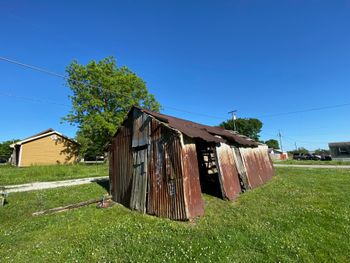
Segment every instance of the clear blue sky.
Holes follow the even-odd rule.
[[[284,136],[283,142],[286,149],[294,149],[294,142],[310,149],[326,146],[328,141],[350,141],[350,106],[288,115],[266,116],[281,113],[340,104],[350,103],[350,1],[344,1],[105,1],[32,1],[2,0],[0,4],[0,56],[45,68],[63,74],[67,65],[75,58],[82,64],[111,55],[116,57],[118,64],[128,66],[146,81],[149,89],[164,107],[164,113],[211,125],[215,125],[228,118],[228,111],[238,109],[238,117],[259,117],[264,123],[262,139],[275,138],[279,129]],[[0,108],[1,114],[0,141],[16,138],[23,138],[51,127],[69,136],[75,136],[76,127],[60,123],[61,117],[68,113],[70,107],[43,102],[49,101],[61,104],[71,104],[67,97],[70,92],[61,79],[0,61]],[[209,117],[177,111],[168,107],[213,116]],[[42,102],[22,99],[30,97]]]

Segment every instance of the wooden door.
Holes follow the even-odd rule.
[[[134,149],[133,156],[133,170],[132,187],[130,204],[130,208],[145,213],[146,209],[147,182],[148,152],[148,147],[140,149]]]

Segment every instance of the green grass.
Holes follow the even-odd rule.
[[[350,165],[350,162],[348,161],[336,161],[334,160],[330,161],[326,161],[308,160],[296,160],[290,159],[288,160],[273,160],[274,163],[279,164],[284,164],[309,165]]]
[[[97,209],[94,205],[67,212],[38,217],[31,217],[31,213],[38,210],[64,205],[101,196],[105,193],[105,189],[95,184],[35,192],[10,194],[8,205],[0,209],[0,261],[5,262],[227,262],[350,262],[350,170],[290,168],[277,168],[278,175],[265,185],[241,195],[236,202],[225,201],[204,194],[206,215],[194,222],[177,222],[138,213],[118,205],[108,209]]]
[[[90,177],[107,176],[108,174],[108,168],[106,164],[91,165],[77,164],[75,165],[61,165],[39,166],[35,166],[20,168],[12,166],[0,166],[0,185],[9,185],[44,181],[51,181],[64,180],[78,178]]]

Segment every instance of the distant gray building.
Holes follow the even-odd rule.
[[[348,161],[350,161],[350,142],[336,142],[332,143],[329,143],[330,154],[331,154],[333,160]]]

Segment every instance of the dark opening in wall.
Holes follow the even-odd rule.
[[[199,169],[200,176],[201,192],[218,197],[223,198],[219,179],[219,175],[215,153],[215,145],[210,144],[203,142],[197,142],[196,145],[197,154]]]

